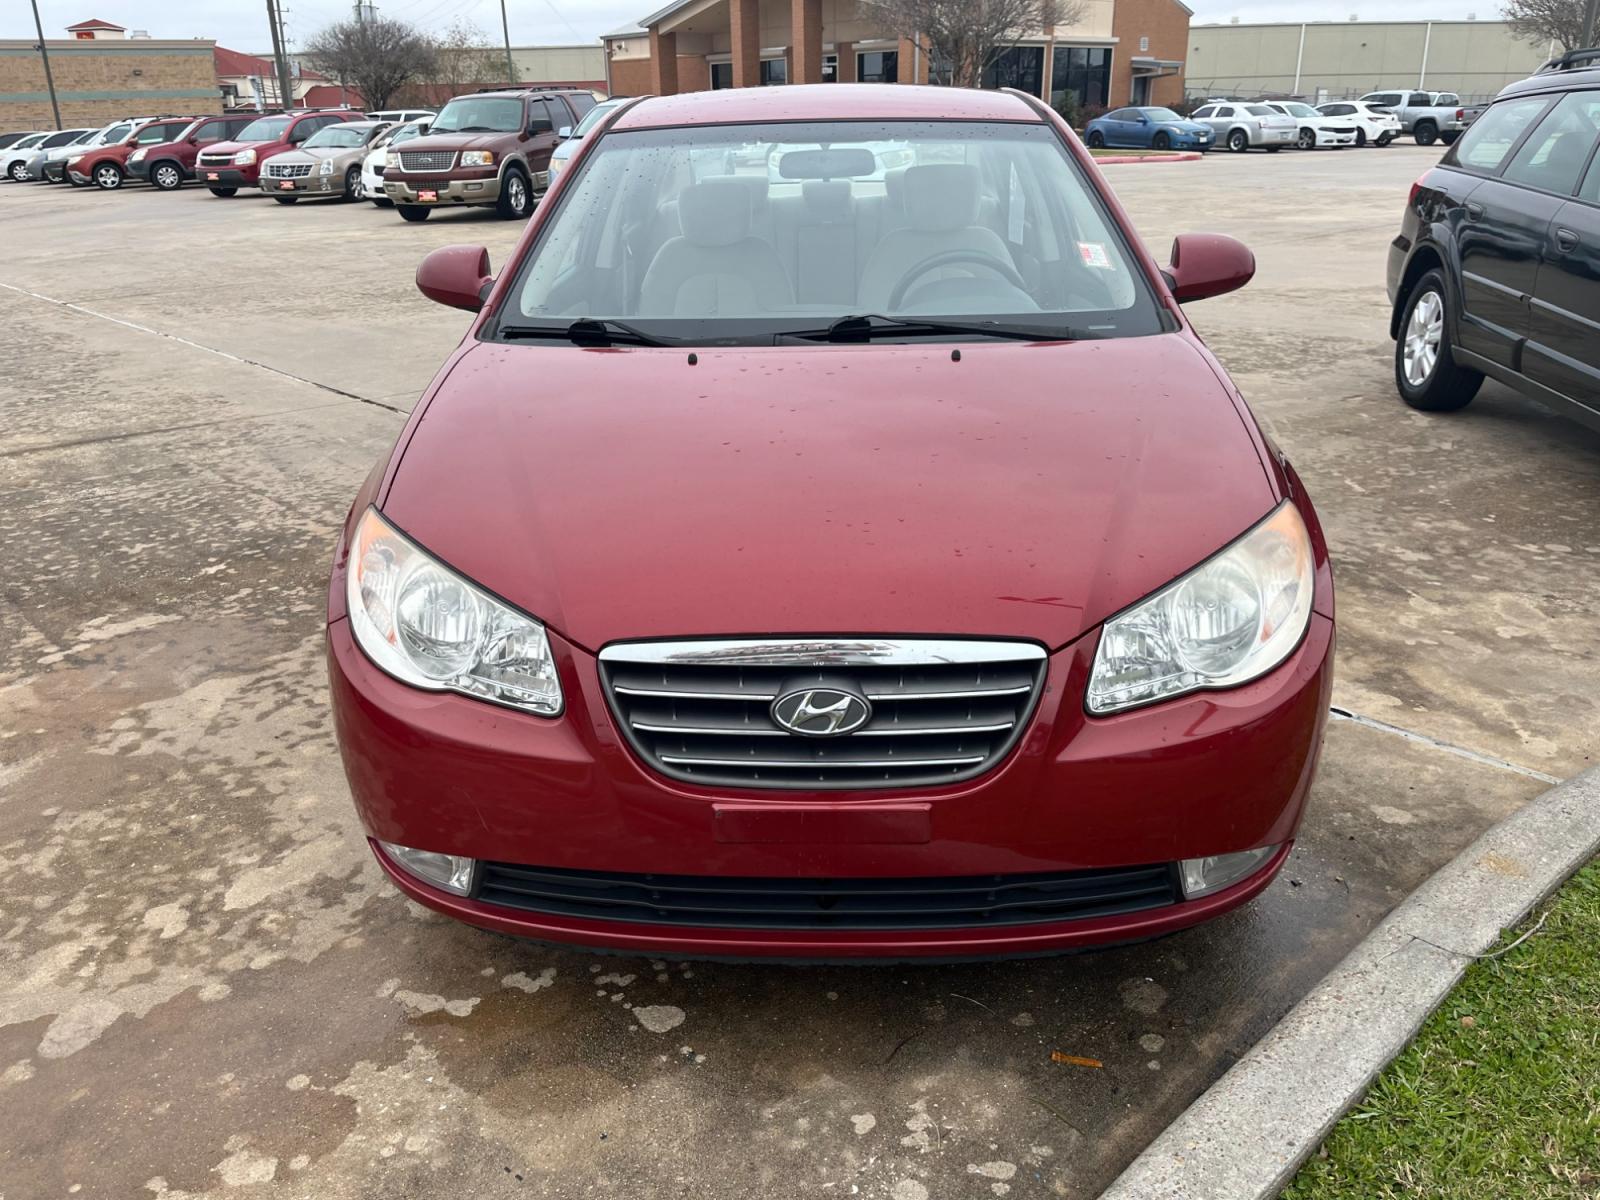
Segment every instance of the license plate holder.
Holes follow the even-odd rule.
[[[419,189],[418,194],[418,200],[427,203],[437,202],[438,198],[437,190],[433,189]]]
[[[219,181],[219,173],[215,172],[207,172],[206,176],[207,182]]]
[[[292,180],[285,179],[280,181],[278,185],[279,190],[286,191],[294,191],[295,185]]]

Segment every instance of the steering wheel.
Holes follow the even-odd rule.
[[[915,264],[902,275],[893,288],[887,302],[887,308],[890,313],[898,310],[913,283],[927,273],[943,267],[961,264],[983,267],[995,273],[1020,291],[1027,292],[1027,284],[1011,264],[1001,261],[982,251],[967,249],[958,249],[939,253]]]

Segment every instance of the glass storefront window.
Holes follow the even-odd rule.
[[[1044,46],[1015,46],[997,55],[983,72],[981,86],[985,88],[1014,88],[1042,97]]]
[[[1055,49],[1052,72],[1050,100],[1053,107],[1059,105],[1062,96],[1069,92],[1074,93],[1081,106],[1103,106],[1108,103],[1111,62],[1111,49],[1103,47],[1083,47],[1058,44]]]
[[[883,52],[862,52],[857,55],[857,79],[861,82],[898,83],[898,51],[885,51]]]

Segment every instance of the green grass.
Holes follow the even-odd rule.
[[[1590,863],[1551,901],[1543,929],[1501,958],[1476,962],[1408,1049],[1382,1074],[1363,1103],[1344,1118],[1284,1194],[1286,1200],[1591,1200],[1600,1197],[1600,859]],[[1518,935],[1514,930],[1501,938],[1504,946]]]

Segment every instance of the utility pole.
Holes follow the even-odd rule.
[[[32,7],[39,39],[39,46],[56,128],[58,130],[63,129],[45,40],[39,15],[37,0],[33,0]]]
[[[517,66],[510,56],[510,26],[506,20],[506,0],[501,0],[501,34],[506,35],[506,74],[507,82],[513,83],[517,82]]]
[[[266,4],[279,90],[280,107],[293,108],[293,90],[280,27],[280,17],[275,0],[266,0]]]

